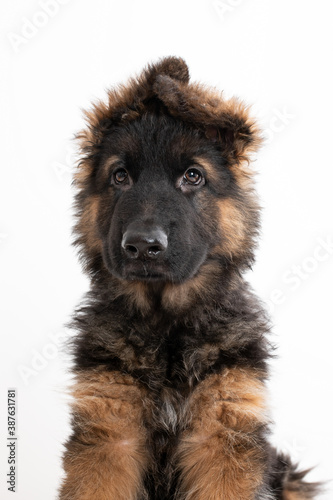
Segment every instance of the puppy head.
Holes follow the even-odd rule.
[[[78,134],[82,155],[75,178],[77,189],[76,204],[77,210],[76,241],[87,270],[95,277],[108,275],[127,282],[158,281],[169,284],[181,284],[194,279],[207,270],[235,266],[240,269],[251,263],[258,229],[258,207],[252,185],[252,173],[248,166],[252,154],[260,145],[260,134],[245,105],[237,99],[224,100],[221,94],[202,85],[189,82],[188,68],[182,58],[168,57],[154,65],[150,65],[136,78],[130,79],[128,83],[110,91],[106,101],[96,103],[90,111],[86,112],[87,128]]]

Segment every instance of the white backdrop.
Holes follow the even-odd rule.
[[[278,359],[273,361],[270,388],[274,428],[273,441],[304,467],[317,466],[308,478],[315,480],[333,478],[332,373],[332,286],[333,272],[332,132],[332,6],[330,0],[318,2],[307,0],[172,0],[161,2],[150,0],[3,0],[1,19],[1,55],[3,75],[0,82],[2,159],[0,192],[1,208],[0,236],[1,280],[1,348],[0,499],[35,500],[54,500],[61,473],[62,443],[70,431],[64,389],[68,380],[66,354],[61,351],[61,343],[68,335],[64,325],[88,285],[70,245],[73,154],[72,136],[84,125],[80,108],[88,107],[91,99],[105,96],[105,89],[141,70],[142,66],[165,55],[179,55],[187,61],[193,78],[225,90],[225,96],[238,95],[251,104],[266,133],[267,141],[257,160],[258,188],[264,210],[261,242],[255,267],[248,277],[260,296],[266,301],[272,316]],[[8,388],[17,389],[17,494],[7,492],[6,477],[8,465],[6,397]],[[333,499],[332,483],[323,499]]]

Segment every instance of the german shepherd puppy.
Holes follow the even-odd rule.
[[[59,496],[61,500],[301,500],[316,498],[317,485],[303,482],[304,472],[298,472],[289,458],[276,452],[269,443],[269,418],[266,401],[267,362],[271,349],[266,337],[269,327],[265,312],[241,274],[253,263],[259,224],[259,208],[253,186],[253,173],[249,166],[251,155],[260,145],[260,133],[246,106],[237,99],[226,100],[216,91],[189,81],[188,69],[182,58],[168,57],[146,68],[141,75],[110,91],[106,102],[97,102],[86,115],[89,126],[78,135],[82,153],[75,180],[77,217],[75,232],[82,262],[91,279],[91,289],[84,304],[76,313],[72,324],[78,332],[73,343],[75,382],[73,389],[72,435],[66,445],[64,460],[65,477]]]

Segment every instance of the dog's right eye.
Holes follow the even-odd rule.
[[[194,168],[191,168],[187,170],[184,175],[184,181],[192,185],[196,185],[200,184],[203,178],[202,174],[198,169]]]
[[[121,168],[122,169],[119,169],[113,173],[113,177],[115,184],[120,185],[120,184],[124,184],[128,182],[128,177],[129,179],[128,173],[125,169]]]

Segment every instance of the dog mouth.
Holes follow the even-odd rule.
[[[154,281],[167,281],[167,277],[165,274],[159,273],[149,273],[145,274],[139,273],[134,273],[134,272],[126,275],[125,279],[129,281],[149,281],[147,282]]]
[[[135,265],[131,264],[125,265],[123,269],[123,279],[130,281],[169,281],[170,279],[169,273],[165,266],[161,264],[154,264],[150,263],[140,262]]]

